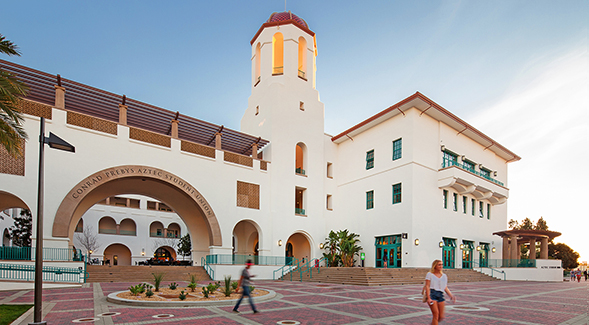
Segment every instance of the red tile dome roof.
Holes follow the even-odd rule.
[[[294,14],[289,11],[287,12],[282,12],[278,13],[276,12],[272,13],[268,20],[267,19],[267,23],[274,22],[284,21],[289,20],[294,20],[299,24],[308,29],[310,29],[309,28],[306,22],[301,18]]]

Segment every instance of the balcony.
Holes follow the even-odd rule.
[[[116,229],[109,229],[101,228],[100,230],[99,228],[99,233],[102,234],[117,234]]]
[[[298,71],[298,77],[304,80],[307,80],[305,71],[299,70]]]
[[[158,237],[162,238],[164,237],[163,233],[150,232],[150,237]]]
[[[301,175],[305,175],[305,170],[301,168],[296,168],[295,171],[296,174]]]
[[[120,235],[132,236],[136,236],[136,231],[132,230],[120,230]]]
[[[305,209],[299,208],[295,208],[295,214],[300,215],[305,215]]]
[[[468,165],[463,164],[453,160],[447,159],[444,158],[442,164],[442,168],[445,168],[455,166],[476,175],[484,178],[498,185],[503,186],[504,186],[504,183],[494,179],[488,175],[477,171],[473,168]]]
[[[278,66],[280,67],[274,67],[273,70],[272,75],[282,75],[283,73],[283,66]]]

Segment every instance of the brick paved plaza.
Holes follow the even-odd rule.
[[[301,324],[429,324],[431,319],[429,308],[419,300],[421,286],[417,285],[377,287],[367,287],[309,283],[269,281],[256,281],[256,287],[274,290],[278,296],[272,300],[258,303],[259,314],[253,314],[248,303],[242,304],[239,315],[231,313],[232,306],[177,308],[152,308],[115,305],[106,301],[106,295],[112,292],[123,290],[135,283],[89,283],[80,288],[58,289],[44,289],[44,318],[50,325],[71,324],[75,320],[83,318],[95,318],[90,324],[115,324],[120,325],[143,324],[276,324],[281,321],[295,321]],[[471,283],[451,283],[450,288],[458,297],[457,305],[448,304],[445,324],[588,324],[588,282],[574,283],[569,282],[555,283],[495,281]],[[0,291],[0,303],[33,303],[33,290],[18,291]],[[170,313],[174,317],[160,318],[152,316]],[[98,316],[107,312],[121,313],[114,316]],[[28,324],[32,316],[20,324]]]

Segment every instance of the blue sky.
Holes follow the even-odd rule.
[[[467,121],[522,157],[521,161],[509,165],[509,218],[547,218],[550,228],[563,233],[560,239],[582,254],[582,260],[589,259],[587,212],[583,204],[587,193],[588,127],[589,60],[587,55],[589,27],[587,20],[589,1],[290,1],[286,8],[304,19],[317,35],[317,88],[325,105],[326,133],[336,134],[418,91]],[[238,130],[250,93],[250,40],[272,12],[284,10],[284,1],[157,1],[25,1],[4,2],[0,32],[20,46],[23,55],[11,61],[99,88]]]

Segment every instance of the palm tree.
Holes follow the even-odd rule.
[[[354,233],[348,233],[347,229],[338,232],[340,240],[340,244],[339,244],[341,260],[344,267],[354,267],[354,258],[362,249],[362,247],[358,245],[359,239],[358,240],[359,235]]]
[[[18,103],[19,97],[25,96],[28,89],[26,85],[19,80],[13,75],[0,69],[0,144],[4,146],[8,153],[15,157],[22,155],[22,140],[27,139],[27,135],[22,126],[23,121],[22,113],[18,107]],[[12,55],[21,56],[17,46],[0,34],[0,52],[10,56]]]

